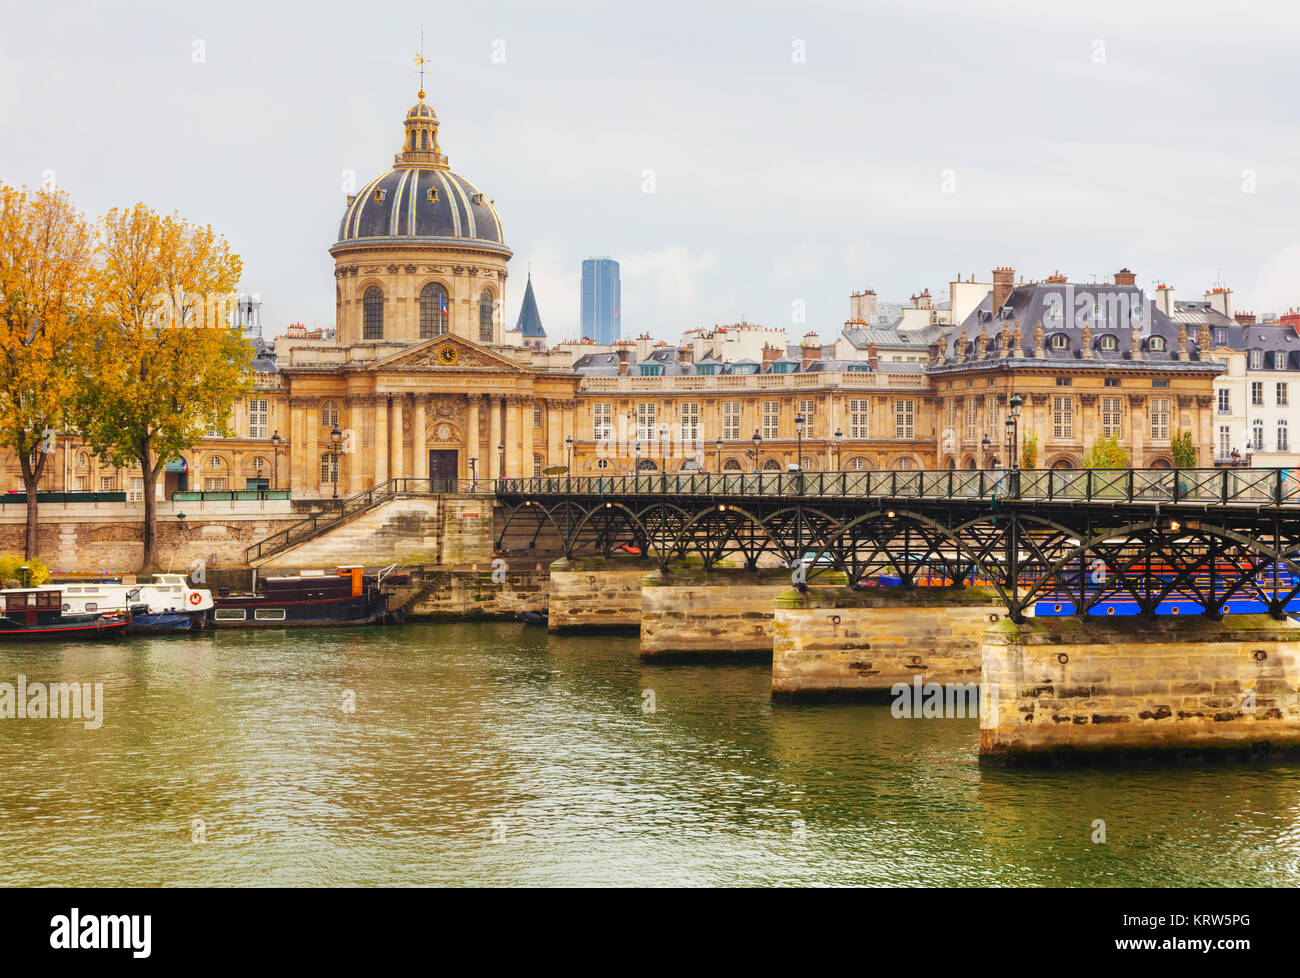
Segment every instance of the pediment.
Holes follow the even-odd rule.
[[[416,345],[368,365],[369,369],[390,371],[407,369],[420,370],[436,369],[449,371],[466,370],[489,370],[516,373],[528,373],[529,369],[489,349],[452,334],[449,334],[423,341]]]

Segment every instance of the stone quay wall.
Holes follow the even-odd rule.
[[[1229,753],[1291,754],[1300,749],[1300,622],[1275,620],[1265,615],[1233,615],[1216,622],[1203,617],[1037,618],[1019,626],[1005,619],[984,634],[980,737],[982,763],[1052,760],[1074,755],[1095,757],[1166,756],[1222,757]]]
[[[642,579],[647,574],[647,561],[640,559],[562,558],[550,564],[549,605],[549,629],[556,630],[589,628],[602,629],[609,628],[630,629],[640,627],[641,618]]]

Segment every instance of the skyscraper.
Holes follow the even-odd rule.
[[[621,287],[618,261],[607,257],[594,257],[583,260],[581,276],[581,337],[602,344],[609,344],[621,338]]]

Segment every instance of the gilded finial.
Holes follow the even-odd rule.
[[[425,97],[424,83],[424,73],[427,60],[424,56],[424,50],[423,29],[421,29],[420,36],[420,52],[415,56],[414,61],[417,66],[417,72],[420,76],[420,86],[418,94],[419,100],[423,101]]]

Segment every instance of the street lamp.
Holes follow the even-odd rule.
[[[759,471],[759,457],[762,439],[759,433],[756,429],[752,437],[753,449],[746,453],[751,457],[753,462],[753,471],[756,476]]]
[[[273,446],[273,482],[272,489],[278,489],[278,450],[280,445],[284,439],[278,433],[278,429],[273,432],[271,439]]]
[[[987,468],[992,443],[987,433],[983,437],[981,444],[983,455],[984,467]]]
[[[660,430],[660,437],[661,459],[660,467],[662,472],[667,472],[667,453],[669,430],[667,424],[662,424]]]
[[[477,457],[471,457],[468,462],[471,474],[472,491],[476,491],[477,475],[476,471],[477,463]]]
[[[803,470],[802,462],[803,458],[802,453],[802,439],[806,422],[803,413],[796,414],[795,423],[797,438],[797,461],[800,474]]]
[[[838,427],[834,433],[834,444],[836,460],[836,471],[842,471],[842,444],[844,436],[842,431]]]
[[[717,470],[720,474],[722,470],[721,457],[721,451],[722,453],[724,443],[722,438],[718,437],[715,444],[716,450],[716,460]]]
[[[338,480],[340,460],[339,451],[342,441],[342,433],[336,422],[332,427],[329,437],[332,451],[331,456],[331,467],[333,483],[333,498],[338,499]]]
[[[573,439],[570,434],[565,440],[567,457],[566,471],[566,475],[568,479],[568,483],[571,487],[572,451],[573,453]]]
[[[639,435],[635,440],[634,449],[634,479],[639,476],[640,468],[639,462],[640,450],[641,448]]]
[[[505,446],[503,441],[498,445],[499,461],[499,475],[502,480],[504,480],[506,476],[505,467]]]
[[[1023,398],[1014,392],[1009,401],[1010,415],[1007,423],[1010,429],[1011,440],[1010,451],[1012,467],[1013,471],[1019,471],[1018,432],[1018,423],[1023,403]]]

